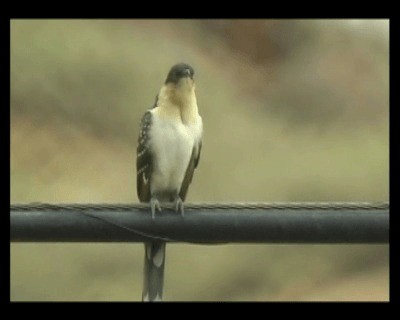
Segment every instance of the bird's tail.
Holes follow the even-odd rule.
[[[165,255],[166,243],[163,241],[154,241],[145,243],[145,252],[144,275],[144,283],[143,290],[142,301],[162,301],[163,286]]]

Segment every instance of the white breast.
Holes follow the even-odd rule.
[[[196,145],[201,137],[202,126],[201,117],[198,115],[198,121],[191,125],[185,125],[180,121],[176,121],[175,119],[162,117],[157,114],[156,109],[152,109],[153,119],[150,137],[150,141],[153,152],[154,165],[151,180],[151,193],[179,192],[183,180],[191,157],[194,145]]]

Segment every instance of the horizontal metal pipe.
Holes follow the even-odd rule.
[[[389,243],[389,204],[364,204],[359,206],[348,203],[325,205],[320,203],[308,204],[289,204],[278,205],[268,204],[194,205],[186,205],[184,218],[167,206],[152,220],[148,205],[45,205],[12,205],[10,221],[11,227],[10,237],[12,242],[148,242],[156,239],[171,242],[185,242],[203,244],[234,243]]]

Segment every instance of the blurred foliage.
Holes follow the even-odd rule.
[[[388,201],[388,21],[322,20],[13,20],[11,24],[11,202],[136,202],[135,177],[135,151],[139,120],[144,111],[151,106],[171,64],[181,61],[194,65],[199,106],[204,122],[205,134],[201,161],[189,193],[189,201]],[[168,245],[165,292],[166,300],[299,300],[318,295],[318,287],[330,299],[388,299],[388,246],[340,245],[310,245],[306,246],[264,245],[194,246]],[[11,295],[13,300],[138,300],[141,296],[143,249],[140,244],[11,244]],[[341,278],[345,284],[335,297],[323,284],[332,283]],[[375,275],[379,275],[370,296],[362,286]],[[366,275],[356,284],[350,280],[360,272]],[[351,285],[361,286],[358,295],[349,289]]]

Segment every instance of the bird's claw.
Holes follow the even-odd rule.
[[[175,211],[178,212],[178,210],[183,218],[184,216],[184,205],[182,199],[178,196],[175,200]]]
[[[155,214],[156,208],[160,213],[161,211],[161,209],[158,199],[154,197],[152,197],[150,201],[150,204],[152,216],[152,220],[155,220]]]

